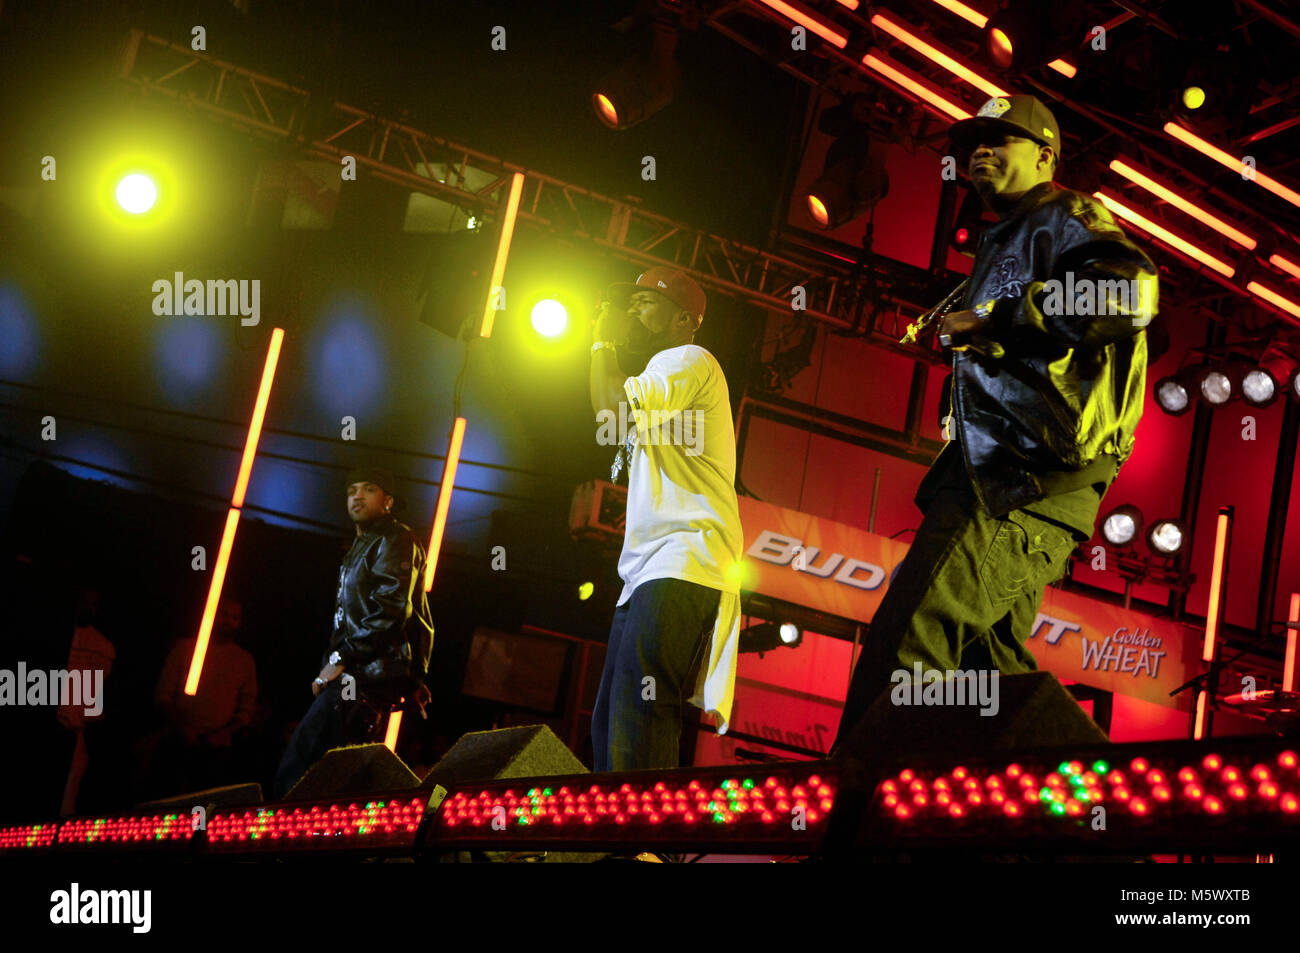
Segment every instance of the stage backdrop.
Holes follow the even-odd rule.
[[[1078,682],[1173,709],[1186,710],[1188,692],[1171,698],[1168,693],[1199,671],[1201,629],[1048,587],[1028,642],[1040,666],[1065,682]],[[742,497],[739,501],[746,548],[744,589],[848,619],[869,623],[906,551],[908,544],[840,523]],[[833,739],[848,684],[852,643],[807,632],[800,647],[740,657],[733,731],[767,741],[825,752]],[[701,734],[697,763],[717,763],[721,739]],[[762,744],[739,737],[725,743],[729,755],[733,745]]]

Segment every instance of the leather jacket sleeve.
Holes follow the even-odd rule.
[[[372,559],[368,561],[365,591],[358,593],[361,603],[353,630],[341,640],[337,649],[346,666],[363,665],[384,651],[392,643],[405,641],[404,627],[410,605],[410,595],[415,582],[418,561],[408,541],[402,537],[385,535],[379,542]]]
[[[1106,207],[1083,194],[1070,193],[1070,201],[1050,204],[1037,215],[1026,246],[1040,262],[1048,280],[1029,281],[1021,298],[1001,300],[993,312],[993,337],[1011,349],[1038,353],[1074,349],[1093,351],[1132,336],[1148,325],[1156,310],[1157,283],[1155,269],[1147,255],[1123,235]]]

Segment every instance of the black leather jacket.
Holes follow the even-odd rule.
[[[363,691],[372,695],[403,694],[422,682],[427,671],[434,632],[421,579],[425,554],[409,527],[388,516],[368,525],[354,541],[341,567],[332,636],[322,666],[334,650],[340,654],[345,672],[354,676]]]
[[[1043,498],[1060,471],[1080,471],[1108,453],[1121,465],[1132,453],[1135,429],[1143,411],[1147,355],[1145,327],[1156,310],[1156,269],[1146,254],[1124,236],[1107,209],[1089,196],[1044,183],[1030,190],[1011,213],[987,229],[981,239],[962,308],[996,299],[987,338],[1003,346],[1003,357],[992,356],[993,348],[954,351],[950,405],[954,431],[980,503],[996,519]],[[1088,287],[1094,292],[1095,306],[1068,296],[1072,277],[1074,290]],[[1126,292],[1135,290],[1146,298],[1129,299]],[[1122,291],[1118,284],[1081,284],[1125,280]]]

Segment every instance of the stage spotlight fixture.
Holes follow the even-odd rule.
[[[1204,89],[1199,86],[1194,85],[1183,88],[1181,100],[1185,108],[1189,110],[1198,110],[1205,104],[1206,96]]]
[[[1210,405],[1216,407],[1222,406],[1229,402],[1234,396],[1234,390],[1232,378],[1225,368],[1209,367],[1202,370],[1199,375],[1198,386],[1201,397]]]
[[[564,332],[567,327],[568,319],[567,311],[563,304],[557,300],[548,298],[537,302],[531,310],[531,324],[538,333],[546,337],[555,337]]]
[[[1161,378],[1156,384],[1154,390],[1154,394],[1157,404],[1165,413],[1176,416],[1186,413],[1192,406],[1192,394],[1185,379],[1181,380],[1179,376]]]
[[[864,132],[856,132],[835,141],[828,150],[823,173],[808,189],[805,198],[809,215],[819,228],[830,230],[835,229],[865,214],[889,193],[889,178],[885,169],[883,147],[874,141]]]
[[[1087,14],[1082,7],[1065,3],[1043,4],[1035,0],[1016,0],[1006,4],[986,22],[984,29],[984,49],[986,58],[998,69],[1011,72],[1022,72],[1042,66],[1067,54],[1084,39]]]
[[[579,585],[578,590],[578,597],[580,601],[587,601],[594,594],[594,584],[590,580]]]
[[[1183,544],[1183,530],[1180,523],[1176,520],[1170,519],[1163,519],[1155,522],[1150,528],[1147,539],[1149,547],[1158,554],[1164,556],[1172,556],[1178,553]]]
[[[1114,509],[1105,517],[1102,527],[1102,533],[1107,542],[1116,547],[1128,547],[1140,534],[1143,522],[1141,512],[1133,504],[1124,504]]]
[[[116,186],[115,195],[120,206],[130,214],[139,215],[149,211],[155,205],[157,198],[157,186],[148,176],[140,173],[133,173],[123,177]]]
[[[801,631],[791,623],[778,624],[770,621],[752,625],[740,632],[739,653],[763,653],[784,647],[796,647],[801,641]]]
[[[649,118],[667,106],[673,99],[680,84],[680,70],[674,59],[677,36],[676,24],[670,21],[655,21],[650,50],[627,60],[601,79],[592,95],[593,109],[601,122],[613,129],[622,130],[630,128]]]
[[[1241,389],[1242,397],[1247,404],[1259,407],[1267,407],[1281,397],[1284,390],[1288,390],[1300,397],[1291,383],[1299,363],[1285,354],[1266,350],[1258,365],[1248,369],[1242,374]]]

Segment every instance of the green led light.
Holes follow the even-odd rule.
[[[1044,786],[1040,791],[1040,800],[1044,801],[1048,801],[1052,800],[1051,787]]]
[[[745,779],[742,786],[746,789],[752,789],[755,785],[754,779]]]
[[[722,813],[715,813],[713,816],[714,821],[718,823],[725,823],[725,819]]]
[[[533,797],[537,795],[540,790],[539,788],[533,788],[528,791],[528,797]]]
[[[1065,775],[1070,775],[1069,762],[1062,762],[1058,767],[1058,773]]]
[[[544,796],[552,796],[552,789],[548,787],[543,790]]]
[[[1105,775],[1109,770],[1109,765],[1103,760],[1097,760],[1092,766],[1092,770],[1099,775]]]
[[[1059,816],[1065,814],[1065,809],[1063,805],[1058,803],[1053,803],[1050,808],[1051,812]]]
[[[1084,782],[1083,778],[1078,775],[1070,775],[1068,779],[1071,784],[1076,787],[1083,786],[1085,782]]]

